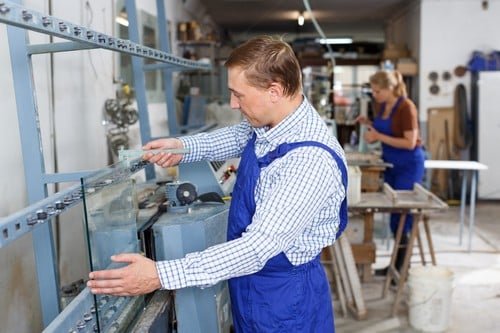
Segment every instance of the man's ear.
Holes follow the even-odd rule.
[[[278,101],[282,96],[283,98],[283,88],[280,84],[276,83],[272,83],[270,87],[268,89],[269,92],[271,97],[271,101],[274,102]]]

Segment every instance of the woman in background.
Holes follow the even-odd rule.
[[[374,120],[372,121],[361,115],[355,120],[368,127],[364,137],[367,143],[380,141],[382,146],[382,159],[386,162],[390,163],[394,166],[385,170],[383,180],[396,190],[412,190],[415,183],[421,183],[424,175],[424,163],[425,157],[422,140],[419,131],[417,107],[407,96],[406,86],[401,75],[398,71],[383,71],[373,74],[370,78],[370,84],[374,101]],[[414,224],[411,214],[407,214],[406,220],[395,264],[397,270],[400,271],[405,257],[408,234]],[[393,234],[395,236],[401,214],[391,214],[390,226]],[[376,275],[383,275],[387,274],[387,268],[375,271]]]

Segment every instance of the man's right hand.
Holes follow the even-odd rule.
[[[156,164],[161,167],[167,168],[179,164],[182,159],[183,154],[160,153],[152,154],[154,153],[148,153],[147,150],[158,149],[180,149],[184,148],[181,140],[174,138],[166,138],[164,139],[159,139],[151,141],[146,144],[142,148],[145,152],[142,159]]]

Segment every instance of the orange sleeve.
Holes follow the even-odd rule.
[[[408,131],[416,129],[418,130],[418,118],[417,111],[416,107],[412,101],[406,98],[402,100],[395,113],[393,117],[392,128],[394,134],[398,137],[403,137],[405,131]]]
[[[420,135],[417,109],[414,103],[410,99],[406,98],[400,102],[400,104],[393,117],[392,125],[392,130],[396,137],[403,137],[405,131],[416,130],[418,131],[418,135],[416,145],[419,146],[423,146],[424,143]]]

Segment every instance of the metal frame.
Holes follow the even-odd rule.
[[[95,47],[124,53],[143,58],[147,58],[165,63],[164,67],[170,69],[195,69],[210,70],[211,66],[210,64],[185,59],[160,50],[141,45],[132,41],[136,39],[126,40],[92,30],[84,26],[74,24],[64,20],[28,9],[18,4],[20,0],[14,1],[5,1],[0,4],[0,22],[26,29],[39,32],[84,44],[80,46],[75,45],[67,50],[78,50],[84,48]],[[135,2],[132,0],[127,0],[127,6],[132,6],[135,11]],[[52,52],[53,44],[47,44],[45,52]],[[137,20],[133,21],[129,20],[130,25],[137,25]],[[132,27],[131,30],[138,30]],[[157,0],[157,4],[162,2]]]
[[[141,138],[144,142],[151,138],[144,84],[137,84],[144,82],[142,58],[147,58],[160,62],[156,67],[162,68],[166,85],[165,92],[168,105],[169,119],[176,119],[171,73],[175,70],[190,70],[195,69],[210,70],[211,65],[177,57],[168,52],[168,38],[165,27],[160,28],[163,51],[137,44],[137,24],[134,0],[127,0],[127,5],[132,41],[118,38],[48,15],[31,10],[22,6],[20,0],[0,2],[0,23],[6,23],[14,83],[26,183],[30,206],[19,212],[1,220],[0,225],[0,248],[32,231],[33,242],[40,295],[44,328],[60,313],[58,283],[53,236],[51,224],[46,222],[60,213],[53,207],[71,208],[73,201],[80,199],[77,186],[48,197],[47,184],[52,183],[75,181],[90,174],[90,171],[55,174],[46,174],[41,139],[31,57],[36,54],[100,48],[132,55],[139,107]],[[65,39],[69,42],[29,45],[26,29]],[[165,25],[165,14],[164,5],[161,0],[157,0],[159,23]],[[71,204],[60,206],[60,202],[69,197],[73,199]],[[152,177],[153,168],[148,168],[147,177]],[[178,129],[172,127],[170,133],[178,133]],[[170,126],[177,126],[176,121],[169,121]]]

